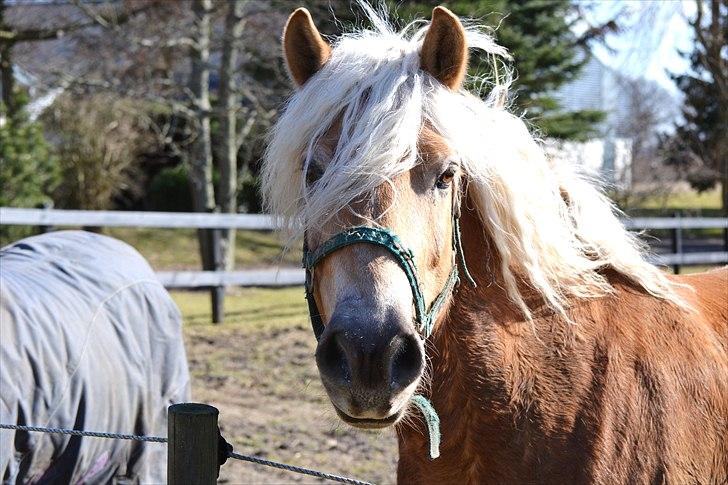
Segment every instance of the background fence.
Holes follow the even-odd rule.
[[[0,225],[14,225],[37,226],[43,231],[51,230],[58,226],[73,226],[208,229],[213,233],[213,241],[219,241],[219,231],[225,229],[268,231],[277,229],[272,216],[259,214],[239,214],[113,211],[88,211],[0,207]],[[654,264],[672,267],[677,274],[682,266],[699,265],[714,265],[728,263],[728,217],[639,217],[623,220],[629,230],[669,232],[669,253],[654,253],[649,257]],[[211,288],[213,321],[222,322],[224,289],[229,286],[287,286],[302,285],[305,280],[304,270],[296,268],[274,268],[234,271],[161,271],[156,274],[167,288]],[[686,248],[684,234],[686,230],[722,230],[721,242],[717,245],[702,245],[692,248]],[[215,267],[221,267],[221,261],[216,261]],[[220,251],[213,251],[218,259]]]

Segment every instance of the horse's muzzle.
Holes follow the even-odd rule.
[[[364,321],[358,316],[334,317],[329,322],[321,337],[316,353],[316,360],[323,383],[339,416],[347,423],[361,428],[379,428],[394,424],[401,416],[424,370],[424,351],[422,341],[412,328],[407,330],[394,318],[384,322]]]

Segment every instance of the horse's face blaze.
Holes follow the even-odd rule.
[[[323,383],[340,417],[353,426],[371,428],[393,425],[402,415],[422,376],[425,367],[423,342],[416,326],[412,292],[407,277],[392,255],[385,248],[358,242],[328,255],[316,267],[314,273],[314,296],[325,326],[316,353],[316,359]],[[310,250],[347,228],[374,221],[398,235],[406,247],[413,251],[420,284],[427,306],[435,299],[445,284],[453,265],[452,230],[452,213],[459,203],[459,162],[443,139],[425,127],[419,140],[419,165],[394,179],[392,184],[384,184],[339,213],[327,227],[309,228],[307,238]],[[336,134],[322,140],[323,144],[335,146]],[[321,146],[318,153],[327,153],[328,146]],[[312,168],[321,171],[325,166]]]

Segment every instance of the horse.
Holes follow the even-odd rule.
[[[0,408],[0,424],[35,426],[142,435],[166,436],[168,405],[189,400],[190,384],[179,310],[142,256],[129,245],[106,236],[80,231],[58,231],[23,239],[0,250]],[[0,433],[0,475],[3,483],[164,483],[166,479],[166,449],[163,444],[3,429]]]
[[[372,27],[345,33],[330,44],[318,31],[307,9],[292,12],[281,39],[287,68],[296,89],[273,128],[262,166],[262,187],[267,207],[287,230],[291,242],[303,237],[309,311],[318,342],[315,357],[322,383],[338,416],[346,423],[365,429],[395,428],[399,444],[398,483],[726,483],[728,479],[728,267],[690,276],[673,276],[648,263],[645,244],[621,224],[617,210],[596,182],[575,167],[549,157],[521,118],[508,111],[510,75],[503,68],[509,54],[475,23],[462,21],[443,6],[434,8],[430,22],[394,30],[384,13],[362,4]],[[499,75],[485,99],[464,89],[470,48],[483,50]],[[433,448],[433,425],[438,415],[441,443]]]

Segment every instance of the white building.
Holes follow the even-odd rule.
[[[546,142],[550,152],[570,161],[584,165],[588,170],[608,182],[622,188],[629,188],[633,182],[632,155],[632,139],[629,135],[628,122],[632,109],[630,97],[633,93],[626,93],[626,78],[619,72],[605,65],[592,55],[576,79],[564,85],[554,94],[564,111],[597,110],[605,112],[605,118],[598,126],[599,137],[584,143],[553,140]],[[669,111],[675,113],[679,112],[678,102],[663,89],[659,88],[659,96],[671,105],[667,107]],[[651,83],[645,79],[643,83]]]

